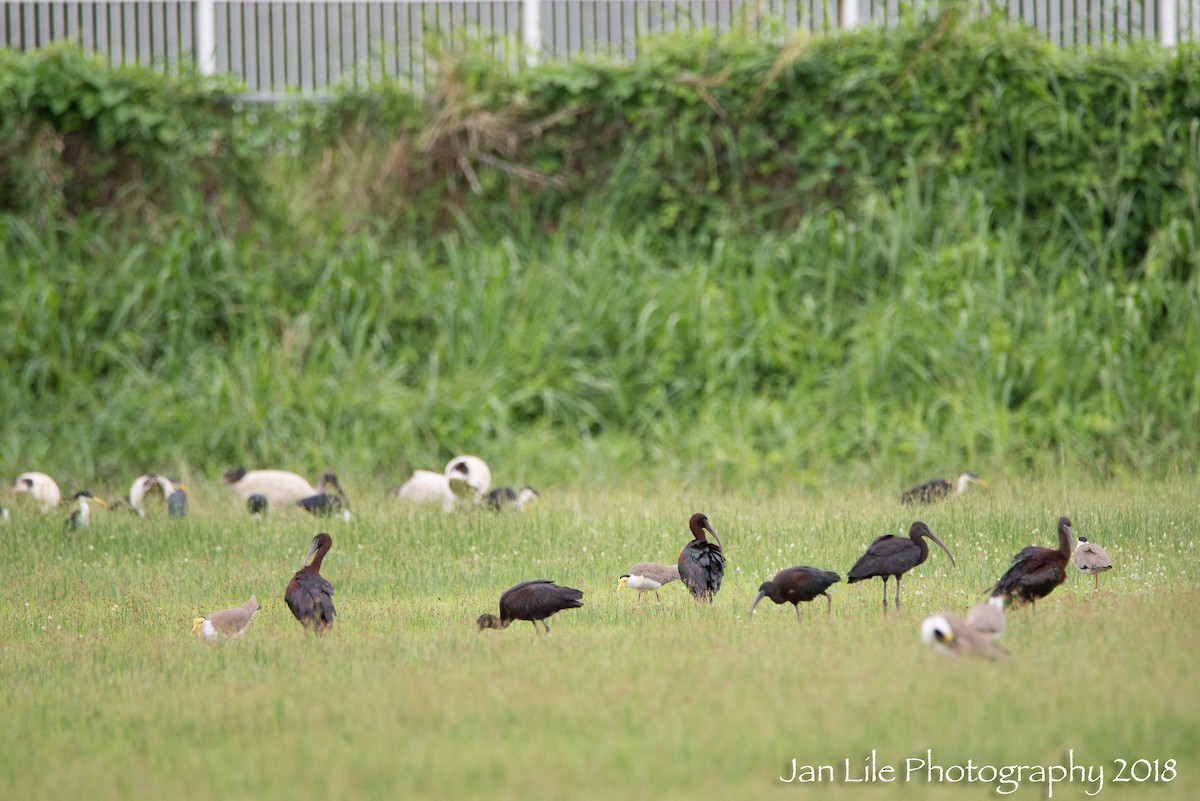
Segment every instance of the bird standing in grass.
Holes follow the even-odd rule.
[[[988,485],[973,472],[963,472],[954,482],[944,479],[937,479],[909,489],[902,493],[901,500],[902,504],[928,503],[963,494],[971,483],[975,483],[987,489]]]
[[[194,618],[193,623],[192,634],[199,636],[203,641],[212,642],[236,639],[247,630],[254,616],[261,607],[253,594],[249,600],[240,606],[220,611],[207,616]]]
[[[91,514],[90,503],[95,503],[107,507],[108,503],[85,490],[74,494],[71,499],[77,501],[78,507],[65,522],[64,530],[73,531],[88,527],[91,520]]]
[[[581,607],[583,592],[577,589],[560,586],[549,580],[536,580],[515,585],[502,594],[499,604],[500,618],[488,613],[481,614],[476,621],[479,630],[507,628],[514,620],[525,620],[531,622],[538,634],[537,622],[541,621],[546,633],[551,633],[546,619],[559,611]]]
[[[1068,517],[1062,516],[1058,523],[1059,548],[1055,549],[1033,546],[1022,549],[1013,559],[1012,564],[991,589],[992,597],[1003,597],[1010,603],[1027,603],[1035,604],[1036,600],[1044,598],[1065,581],[1067,564],[1073,550],[1073,536],[1072,523]]]
[[[902,575],[927,560],[929,550],[924,538],[933,539],[946,553],[956,567],[954,557],[942,542],[930,530],[924,522],[915,521],[910,528],[908,539],[889,534],[877,537],[849,571],[848,580],[849,584],[875,577],[883,577],[883,610],[887,614],[887,580],[892,576],[896,577],[895,609],[900,609],[900,584]]]
[[[966,622],[946,612],[940,612],[926,618],[921,625],[920,631],[922,640],[939,652],[951,657],[968,656],[992,659],[1002,659],[1008,655],[992,641],[992,637],[971,626]]]
[[[307,498],[334,490],[346,501],[346,496],[334,473],[328,471],[322,475],[315,487],[300,475],[288,471],[276,470],[258,470],[248,471],[243,467],[227,470],[223,477],[223,482],[231,486],[247,502],[253,495],[261,495],[273,506],[289,506]]]
[[[1104,548],[1081,536],[1074,551],[1073,558],[1074,566],[1086,574],[1092,574],[1095,579],[1095,590],[1098,591],[1099,574],[1107,570],[1111,570],[1113,566]]]
[[[837,573],[806,566],[796,566],[780,570],[771,581],[764,582],[760,586],[758,594],[748,614],[753,615],[756,607],[763,597],[767,597],[776,604],[793,603],[798,623],[800,621],[799,603],[812,601],[819,595],[827,598],[827,614],[831,614],[831,599],[826,591],[830,586],[842,580]]]
[[[44,473],[38,472],[27,472],[19,475],[13,486],[14,492],[29,494],[39,505],[41,511],[45,513],[56,507],[61,503],[62,497],[59,487],[52,477]]]
[[[634,565],[630,568],[630,572],[621,576],[618,582],[618,591],[624,589],[637,590],[637,605],[645,592],[654,591],[657,599],[661,602],[658,590],[663,586],[673,581],[681,579],[678,567],[674,565],[664,565],[656,563],[642,562]]]
[[[335,587],[319,574],[323,560],[332,546],[332,537],[323,531],[314,537],[311,548],[305,558],[306,565],[293,576],[286,589],[284,598],[293,615],[308,630],[323,634],[332,626],[336,613],[332,599]]]
[[[677,562],[681,579],[696,600],[712,603],[716,594],[720,589],[725,568],[725,559],[719,538],[704,514],[695,512],[689,520],[689,529],[694,537],[680,553]],[[706,532],[712,535],[715,543],[707,542]]]

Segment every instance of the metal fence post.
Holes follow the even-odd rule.
[[[858,27],[858,0],[840,0],[839,15],[840,28],[844,30],[850,30]]]
[[[196,0],[195,11],[195,28],[196,62],[198,70],[202,75],[214,75],[216,71],[215,44],[215,5],[214,0]]]
[[[1159,41],[1161,45],[1167,48],[1174,48],[1178,42],[1178,24],[1175,0],[1158,0]]]
[[[538,63],[541,51],[540,0],[522,0],[522,39],[528,65],[534,66]]]

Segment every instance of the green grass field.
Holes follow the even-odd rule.
[[[416,513],[384,500],[385,486],[347,482],[357,517],[346,524],[283,511],[255,524],[221,485],[198,481],[187,520],[168,521],[160,501],[144,521],[104,512],[85,533],[62,533],[62,512],[43,518],[9,496],[15,521],[0,529],[7,599],[0,621],[0,799],[527,798],[692,798],[697,797],[978,798],[1009,794],[995,769],[1029,765],[1012,798],[1048,797],[1031,766],[1083,765],[1105,771],[1100,798],[1195,799],[1200,791],[1200,686],[1196,681],[1200,514],[1194,481],[1081,486],[1057,479],[1031,486],[999,480],[991,490],[916,511],[897,504],[895,487],[760,497],[685,490],[643,498],[633,492],[546,487],[542,506],[529,514]],[[965,613],[1024,544],[1052,545],[1058,515],[1071,515],[1077,532],[1106,546],[1116,566],[1093,593],[1091,577],[1076,575],[1035,609],[1012,612],[1003,643],[1013,656],[1003,663],[945,659],[918,642],[919,620],[940,608]],[[834,586],[832,617],[822,602],[802,607],[802,618],[765,600],[752,622],[745,617],[759,583],[787,565],[808,564],[844,573],[876,534],[902,531],[919,516],[957,556],[956,570],[938,549],[903,582],[903,613],[882,617],[879,582]],[[678,583],[665,589],[661,606],[615,590],[617,577],[637,560],[673,561],[686,540],[687,515],[706,511],[725,545],[730,569],[713,607],[696,606]],[[472,623],[514,582],[545,577],[585,590],[585,606],[551,618],[552,636],[535,638],[529,623],[479,634]],[[336,540],[322,572],[337,587],[338,620],[327,638],[307,637],[282,603],[282,590],[320,528]],[[254,592],[264,607],[239,641],[212,647],[188,635],[193,616],[241,603]],[[995,779],[967,784],[904,769],[931,749],[937,766],[992,766]],[[796,765],[831,765],[835,780],[821,787],[785,782]],[[897,771],[893,781],[846,782],[861,778],[870,752]],[[1053,786],[1053,798],[1085,798],[1100,786],[1076,778]],[[1160,782],[1119,781],[1153,774],[1156,759]]]

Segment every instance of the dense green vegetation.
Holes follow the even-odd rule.
[[[745,618],[759,584],[785,565],[810,564],[845,573],[876,533],[904,530],[915,512],[883,491],[713,497],[706,487],[652,497],[612,492],[557,492],[527,514],[407,514],[383,499],[384,483],[350,485],[358,516],[349,524],[328,522],[335,542],[321,572],[335,585],[339,617],[326,638],[306,636],[280,599],[317,529],[309,515],[283,509],[254,524],[231,492],[214,482],[195,486],[189,518],[171,522],[158,498],[149,502],[146,520],[102,512],[86,532],[63,534],[60,514],[42,518],[22,503],[11,526],[0,526],[8,602],[0,630],[0,797],[29,799],[428,798],[763,798],[778,794],[853,799],[1048,798],[1046,783],[1026,777],[1012,796],[998,796],[996,782],[843,782],[847,758],[858,776],[873,748],[882,767],[933,752],[939,765],[1065,765],[1068,761],[1105,770],[1105,783],[1057,784],[1054,799],[1194,800],[1200,787],[1196,620],[1200,515],[1192,481],[1094,486],[1060,478],[1045,485],[1005,484],[918,512],[954,553],[956,569],[938,548],[903,580],[901,614],[880,612],[880,582],[834,585],[830,617],[821,599],[795,613],[764,600],[751,621]],[[1033,609],[1011,611],[1002,643],[1012,654],[1005,663],[950,661],[918,642],[919,621],[943,607],[962,614],[1006,568],[1010,555],[1029,543],[1053,545],[1055,519],[1070,513],[1078,533],[1106,546],[1115,564],[1095,593],[1091,577],[1076,575]],[[617,576],[642,559],[672,561],[685,542],[688,514],[706,511],[728,552],[728,574],[712,608],[695,605],[678,583],[663,588],[661,605],[615,591]],[[477,634],[473,622],[511,585],[538,576],[584,590],[584,607],[551,618],[551,635],[535,642],[529,623]],[[192,617],[241,603],[253,592],[263,606],[244,638],[212,648],[189,635]],[[1117,782],[1118,760],[1175,760],[1171,781]],[[837,780],[818,788],[782,784],[791,761],[837,765]]]
[[[479,452],[503,473],[536,483],[616,480],[648,468],[680,468],[671,482],[814,481],[818,474],[911,481],[960,468],[1077,466],[1096,473],[1193,471],[1200,435],[1200,51],[1129,48],[1065,53],[994,21],[962,22],[951,13],[928,22],[776,44],[742,37],[671,39],[649,45],[636,64],[555,63],[514,75],[471,53],[443,57],[435,86],[422,98],[385,85],[319,105],[247,108],[201,78],[102,68],[68,51],[0,56],[0,356],[4,470],[47,469],[65,483],[151,468],[210,473],[232,463],[282,463],[310,474],[326,466],[401,477],[406,466],[439,466],[452,452]]]

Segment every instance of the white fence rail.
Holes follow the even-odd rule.
[[[292,90],[318,94],[337,81],[361,84],[386,76],[424,85],[428,42],[433,36],[454,44],[470,36],[483,39],[496,57],[515,66],[524,59],[562,58],[599,52],[626,59],[636,58],[639,36],[712,27],[722,32],[740,24],[763,31],[769,19],[788,29],[818,31],[861,24],[892,25],[900,18],[901,0],[478,0],[469,3],[444,0],[65,0],[0,0],[0,47],[31,51],[62,39],[77,42],[85,51],[105,55],[113,64],[136,63],[169,69],[182,62],[194,65],[204,74],[227,73],[242,79],[252,94],[270,95]],[[1182,41],[1200,41],[1200,0],[982,0],[982,7],[1001,7],[1009,17],[1039,29],[1054,44],[1070,47],[1150,38],[1171,47]]]

